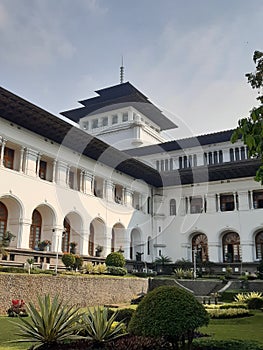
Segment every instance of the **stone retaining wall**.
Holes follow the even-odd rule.
[[[0,274],[0,314],[5,314],[7,309],[10,307],[12,299],[22,299],[26,301],[37,302],[37,294],[43,295],[48,293],[52,296],[59,294],[65,300],[69,301],[70,304],[74,304],[82,307],[109,304],[116,304],[130,302],[131,299],[141,292],[147,292],[148,288],[148,279],[136,278],[123,278],[109,277],[105,278],[93,276],[57,276],[37,275],[15,274]]]

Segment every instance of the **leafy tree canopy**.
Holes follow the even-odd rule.
[[[247,76],[248,82],[252,88],[258,90],[258,95],[257,99],[259,102],[259,106],[255,107],[250,111],[250,115],[248,117],[240,119],[238,122],[238,126],[232,135],[231,140],[234,144],[240,137],[248,149],[248,157],[259,158],[263,162],[263,52],[259,51],[255,51],[253,57],[254,62],[256,66],[255,72],[245,74],[246,78]],[[257,169],[255,180],[261,182],[263,185],[263,164]]]

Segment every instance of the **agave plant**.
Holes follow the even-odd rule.
[[[241,302],[246,303],[249,299],[258,298],[262,298],[263,296],[261,292],[249,292],[245,293],[240,293],[235,296],[234,299],[237,302]]]
[[[86,339],[92,340],[97,343],[106,342],[117,338],[126,334],[123,323],[115,321],[116,313],[113,313],[111,317],[108,317],[108,309],[103,307],[95,307],[93,310],[89,309],[87,313],[82,315],[82,320],[83,330],[86,335]]]
[[[22,323],[19,326],[20,332],[15,334],[21,338],[16,341],[23,342],[31,342],[35,343],[31,349],[36,349],[41,346],[44,345],[48,346],[66,340],[76,340],[82,338],[84,338],[77,334],[80,328],[79,320],[82,315],[78,309],[72,306],[63,305],[62,300],[59,300],[57,294],[52,301],[49,295],[45,295],[42,298],[38,295],[38,305],[37,309],[30,301],[28,305],[26,305],[29,316],[31,316],[29,321],[21,318]]]

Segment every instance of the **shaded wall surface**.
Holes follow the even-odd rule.
[[[14,274],[0,274],[0,314],[5,314],[7,309],[11,306],[12,299],[22,299],[26,302],[30,301],[37,302],[37,294],[41,295],[49,293],[52,296],[59,294],[63,299],[71,304],[77,305],[82,307],[98,305],[127,303],[138,294],[142,292],[147,292],[148,288],[148,280],[136,278],[117,278],[111,277],[103,278],[99,277],[65,276],[52,276],[36,275]]]

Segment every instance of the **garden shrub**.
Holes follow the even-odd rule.
[[[28,273],[28,271],[27,270],[23,268],[11,267],[6,267],[0,266],[0,272],[11,273]]]
[[[123,275],[127,274],[127,269],[120,267],[111,266],[107,266],[107,273],[108,273],[112,275],[119,276],[125,276]]]
[[[263,346],[260,344],[256,342],[247,340],[226,340],[204,339],[200,338],[194,340],[192,345],[192,349],[195,350],[263,350]]]
[[[219,305],[219,308],[222,309],[247,309],[247,305],[245,303],[241,303],[235,302],[237,303],[227,303]]]
[[[120,338],[110,342],[104,345],[104,349],[107,350],[117,350],[115,349],[122,350],[152,350],[171,349],[171,347],[169,343],[163,339],[157,339],[149,337],[131,335],[127,335]]]
[[[247,317],[252,315],[249,310],[242,308],[232,308],[227,309],[207,309],[208,315],[209,313],[210,318],[217,319],[225,319],[236,318]]]
[[[122,253],[120,252],[112,252],[106,257],[105,264],[108,266],[112,266],[119,267],[123,268],[125,265],[125,259]]]
[[[235,297],[239,292],[240,294],[240,290],[228,290],[224,291],[221,295],[221,301],[226,302],[233,302]]]
[[[93,273],[94,271],[94,266],[92,262],[90,261],[88,261],[84,266],[85,273]]]
[[[76,270],[80,270],[83,265],[83,257],[78,256],[80,255],[75,255],[75,261],[72,267]]]
[[[256,298],[251,298],[246,301],[246,302],[248,309],[259,309],[263,308],[263,298],[255,297]]]
[[[93,272],[99,274],[103,274],[107,273],[107,267],[105,263],[98,263],[100,264],[96,264],[94,267],[94,268]]]
[[[62,261],[64,265],[68,268],[73,268],[75,261],[75,256],[73,254],[69,253],[64,253],[62,257]]]
[[[137,335],[148,336],[157,338],[162,337],[171,342],[177,349],[179,345],[184,345],[185,339],[187,339],[189,344],[192,342],[195,330],[200,327],[209,323],[209,316],[203,305],[197,301],[195,297],[190,293],[182,289],[172,286],[161,286],[148,293],[139,304],[129,324],[129,330],[132,334]]]

